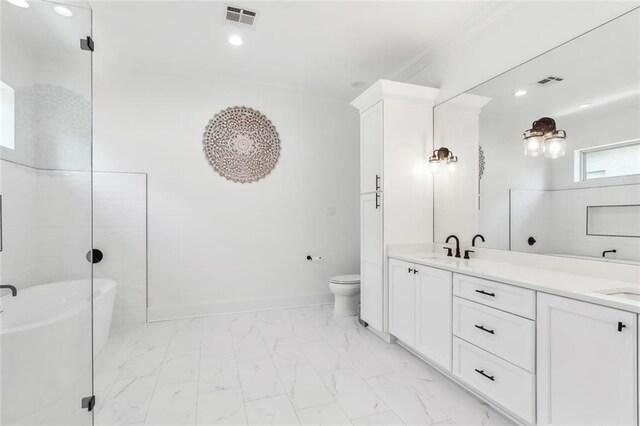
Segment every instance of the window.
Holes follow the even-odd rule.
[[[576,158],[580,173],[575,177],[582,181],[603,178],[626,176],[640,174],[640,139],[636,139],[629,141],[623,142],[576,151]]]
[[[2,146],[13,150],[15,146],[15,137],[14,130],[15,126],[14,115],[14,91],[15,90],[0,80],[0,146]]]

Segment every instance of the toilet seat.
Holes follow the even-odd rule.
[[[342,275],[333,277],[330,279],[330,283],[335,284],[360,284],[360,275],[358,274],[352,274],[350,275]]]

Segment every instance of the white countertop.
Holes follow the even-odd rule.
[[[479,259],[464,260],[439,254],[425,253],[397,253],[389,254],[389,258],[397,259],[436,268],[510,284],[534,290],[580,300],[636,313],[640,313],[640,302],[620,296],[607,295],[603,292],[623,291],[625,289],[632,289],[636,292],[640,291],[640,283],[623,281],[611,280],[535,267],[529,267],[491,260]]]

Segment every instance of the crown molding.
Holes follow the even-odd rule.
[[[449,107],[459,109],[467,109],[475,112],[480,113],[483,107],[493,99],[485,96],[476,95],[468,93],[464,93],[443,103],[438,105],[438,107]]]
[[[392,99],[409,101],[426,104],[432,106],[434,105],[439,92],[439,89],[418,85],[382,79],[376,82],[355,99],[350,104],[362,112],[379,102],[381,100],[388,100]]]
[[[394,73],[390,78],[400,81],[407,81],[424,69],[428,67],[440,53],[454,46],[472,38],[484,29],[490,26],[502,17],[515,8],[517,2],[496,1],[483,3],[482,9],[465,22],[459,23],[453,27],[444,35],[440,37],[425,50]]]

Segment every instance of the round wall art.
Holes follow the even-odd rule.
[[[203,137],[203,149],[208,162],[217,173],[229,180],[242,183],[258,181],[270,173],[277,163],[280,155],[280,141],[278,133],[275,127],[267,117],[258,111],[251,108],[235,106],[221,111],[212,118],[206,127]]]

